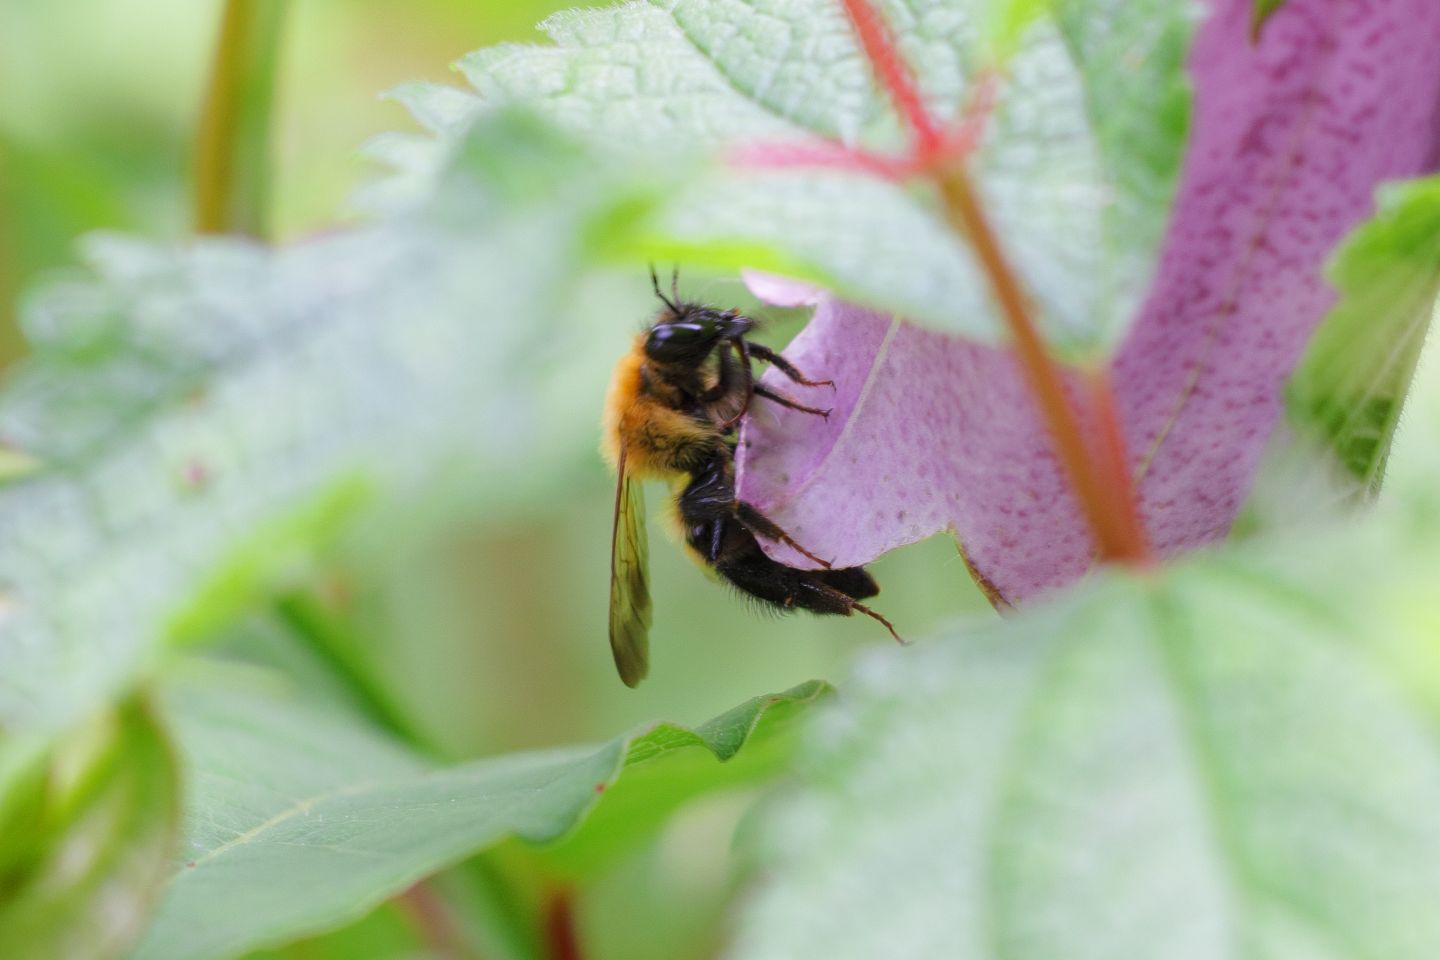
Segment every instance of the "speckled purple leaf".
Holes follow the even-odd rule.
[[[1320,274],[1326,257],[1344,235],[1374,211],[1373,191],[1379,182],[1434,171],[1440,158],[1440,4],[1430,0],[1290,0],[1268,19],[1258,48],[1248,45],[1249,4],[1227,0],[1197,42],[1190,61],[1198,84],[1196,131],[1156,282],[1129,338],[1113,361],[1115,388],[1134,451],[1142,462],[1141,504],[1152,539],[1166,553],[1223,537],[1250,488],[1260,455],[1282,412],[1281,389],[1315,327],[1335,301],[1334,291]]]
[[[1440,3],[1435,0],[1290,0],[1268,21],[1258,44],[1250,43],[1252,0],[1216,0],[1189,58],[1196,89],[1195,113],[1182,181],[1155,282],[1112,366],[1117,405],[1137,468],[1141,508],[1153,544],[1166,555],[1212,541],[1228,532],[1282,411],[1281,389],[1308,337],[1335,299],[1321,268],[1338,239],[1371,214],[1376,184],[1435,170],[1440,160]],[[1016,600],[1073,581],[1089,567],[1092,547],[1016,367],[1005,353],[930,332],[822,297],[813,320],[785,353],[810,376],[835,379],[837,391],[797,388],[771,370],[765,382],[810,402],[834,405],[829,422],[764,404],[753,412],[742,433],[740,495],[772,516],[812,550],[843,565],[866,562],[887,550],[946,529],[957,535],[973,567],[1006,600]],[[774,555],[799,566],[802,559],[777,548]]]
[[[1009,598],[1062,582],[1086,569],[1091,549],[1087,533],[1073,507],[1013,359],[1006,352],[924,329],[826,297],[821,300],[813,319],[785,352],[806,374],[835,380],[837,388],[801,388],[767,374],[767,383],[808,404],[833,408],[828,420],[762,402],[753,406],[741,436],[740,496],[779,521],[797,539],[839,566],[859,565],[892,548],[950,528],[960,537],[969,561]],[[779,546],[771,551],[785,562],[805,567],[805,559]]]

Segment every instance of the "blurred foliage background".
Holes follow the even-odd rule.
[[[183,238],[189,226],[190,149],[221,10],[220,0],[66,0],[60,3],[0,0],[0,286],[12,353],[15,297],[40,272],[71,262],[73,238],[88,230],[110,227],[161,238]],[[298,238],[345,220],[345,200],[367,171],[356,150],[369,136],[407,123],[404,111],[377,95],[406,80],[447,80],[449,62],[474,47],[510,40],[536,40],[535,23],[568,4],[546,0],[471,2],[464,0],[296,0],[286,13],[277,87],[274,197],[270,214],[278,240]]]
[[[404,712],[444,756],[463,758],[528,747],[600,740],[653,717],[698,723],[763,690],[781,690],[816,676],[834,680],[855,648],[891,641],[872,623],[761,616],[686,561],[651,516],[655,610],[652,677],[639,691],[626,690],[615,677],[604,632],[613,482],[597,455],[552,460],[589,465],[567,477],[544,479],[553,497],[519,515],[480,514],[472,526],[426,525],[412,514],[336,558],[332,584],[367,660]],[[220,0],[0,0],[0,359],[7,368],[25,353],[16,317],[27,288],[75,261],[75,239],[98,228],[182,243],[192,227],[191,149],[220,15]],[[376,169],[359,155],[367,137],[415,125],[380,92],[410,80],[450,80],[449,63],[469,50],[507,40],[539,41],[534,24],[567,4],[556,0],[295,0],[286,18],[276,87],[270,221],[277,242],[297,242],[356,220],[346,200]],[[736,882],[727,850],[743,805],[731,800],[705,803],[586,897],[596,956],[705,956],[716,942],[717,905]],[[885,591],[878,606],[916,637],[943,618],[986,610],[948,537],[894,553],[873,568]],[[651,307],[648,280],[639,264],[632,273],[595,278],[595,322],[613,330],[617,358]],[[594,371],[575,386],[574,416],[596,421],[611,357],[596,357]],[[690,295],[757,308],[733,278],[687,276]],[[804,318],[771,312],[767,339],[782,345]],[[385,919],[377,916],[362,937],[373,946]],[[477,336],[491,319],[477,306]],[[627,911],[639,898],[658,909]]]

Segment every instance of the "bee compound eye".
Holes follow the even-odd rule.
[[[707,319],[677,321],[659,324],[652,328],[647,339],[646,352],[658,359],[677,358],[693,351],[698,347],[707,347],[716,337],[715,323]]]

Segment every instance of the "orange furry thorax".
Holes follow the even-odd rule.
[[[716,441],[715,429],[674,408],[674,398],[656,395],[669,389],[658,378],[646,376],[646,361],[643,334],[616,366],[607,392],[602,423],[602,453],[611,464],[618,467],[623,450],[625,471],[640,477],[675,479],[685,474],[698,449],[709,449]]]

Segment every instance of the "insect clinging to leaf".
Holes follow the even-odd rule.
[[[616,666],[623,681],[633,688],[648,672],[648,640],[652,603],[648,582],[648,548],[641,480],[668,480],[675,490],[673,510],[690,556],[742,592],[781,611],[796,609],[847,616],[857,611],[878,621],[899,639],[889,621],[862,602],[880,592],[877,583],[863,567],[837,569],[802,546],[782,528],[736,496],[734,458],[737,426],[755,397],[814,416],[827,417],[831,411],[809,406],[755,381],[753,362],[766,361],[796,384],[807,387],[832,386],[832,381],[808,379],[799,369],[769,348],[747,339],[756,322],[735,309],[724,311],[679,298],[677,277],[672,277],[670,297],[665,295],[652,268],[652,287],[663,305],[653,323],[639,335],[615,369],[605,403],[602,447],[618,475],[612,535],[609,635]],[[821,568],[809,570],[784,565],[764,553],[757,538],[786,544]]]

